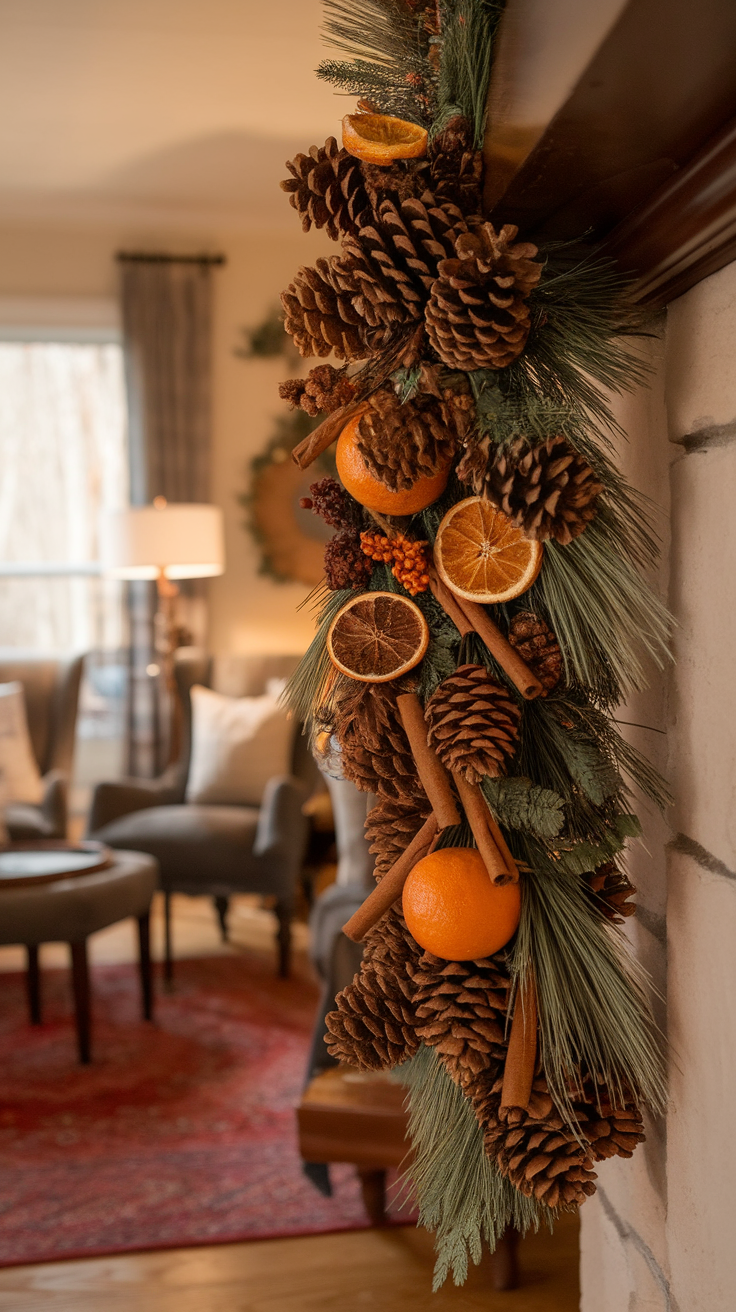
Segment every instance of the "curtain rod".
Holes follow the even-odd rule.
[[[188,255],[179,255],[162,253],[134,252],[118,251],[115,258],[121,262],[162,263],[174,263],[212,265],[225,265],[226,258],[223,254],[212,255],[208,254]]]

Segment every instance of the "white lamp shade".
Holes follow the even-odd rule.
[[[131,507],[108,515],[102,527],[101,562],[106,574],[123,579],[156,579],[162,570],[166,578],[181,579],[215,576],[223,573],[225,565],[223,518],[221,508],[205,504],[167,504],[160,506]]]

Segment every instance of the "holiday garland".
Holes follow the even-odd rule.
[[[577,1206],[595,1191],[595,1163],[612,1155],[629,1156],[644,1136],[642,1112],[663,1107],[663,1077],[643,977],[619,932],[633,892],[623,867],[625,845],[641,831],[630,801],[634,786],[661,807],[668,798],[659,774],[621,737],[612,713],[626,690],[644,686],[643,652],[661,664],[667,656],[668,617],[641,577],[657,556],[646,505],[612,462],[612,438],[619,435],[606,394],[638,384],[643,374],[629,340],[640,328],[614,267],[583,246],[536,247],[508,223],[498,229],[482,210],[482,145],[494,34],[502,6],[490,0],[328,0],[328,33],[350,60],[323,64],[319,75],[362,98],[336,138],[290,161],[284,188],[305,229],[320,227],[340,245],[337,254],[300,270],[282,296],[286,327],[303,355],[338,359],[282,386],[285,399],[325,418],[294,452],[303,469],[336,440],[337,473],[314,485],[311,506],[338,530],[326,553],[326,587],[316,593],[317,635],[290,686],[292,705],[311,726],[316,751],[377,800],[366,821],[378,884],[345,931],[366,944],[361,970],[328,1017],[331,1053],[363,1069],[399,1069],[410,1093],[414,1188],[422,1220],[438,1233],[437,1284],[452,1270],[457,1282],[509,1223],[523,1230]]]

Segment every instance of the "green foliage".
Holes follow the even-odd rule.
[[[485,778],[481,786],[490,807],[500,824],[508,828],[526,831],[542,839],[551,840],[558,836],[564,824],[564,799],[550,789],[533,784],[529,778],[516,776],[503,778]]]
[[[532,838],[520,839],[520,851],[531,871],[524,879],[521,922],[514,949],[513,970],[520,981],[532,971],[538,993],[541,1055],[551,1090],[561,1111],[570,1116],[570,1082],[581,1068],[606,1084],[614,1098],[623,1099],[628,1092],[657,1112],[664,1108],[665,1084],[655,1028],[646,994],[646,981],[642,970],[630,956],[619,931],[609,925],[592,904],[580,879],[562,870]]]
[[[442,37],[440,70],[437,94],[437,114],[432,132],[439,132],[453,116],[461,114],[473,124],[475,149],[482,148],[485,127],[487,96],[496,30],[504,7],[504,0],[440,0],[441,30]]]
[[[298,719],[304,723],[308,721],[313,710],[323,698],[333,668],[327,649],[326,640],[329,627],[339,611],[354,594],[352,589],[342,589],[328,594],[318,616],[317,631],[313,640],[287,685],[286,700]]]
[[[327,60],[318,65],[317,76],[333,85],[343,94],[364,97],[374,103],[379,112],[390,114],[429,127],[435,112],[436,80],[428,61],[429,37],[419,15],[403,0],[362,0],[359,7],[347,0],[325,0],[327,15],[323,31],[330,44],[353,57],[350,61]]]
[[[484,1239],[493,1250],[507,1225],[514,1225],[522,1234],[544,1220],[551,1226],[556,1213],[518,1192],[498,1171],[483,1150],[483,1134],[468,1101],[446,1072],[433,1049],[422,1047],[416,1056],[398,1070],[397,1077],[409,1087],[409,1122],[414,1158],[404,1185],[417,1197],[420,1223],[435,1231],[437,1254],[433,1288],[436,1293],[451,1271],[456,1285],[464,1284],[470,1260],[479,1263]]]

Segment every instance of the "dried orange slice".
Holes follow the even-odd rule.
[[[340,671],[359,681],[382,682],[396,678],[415,667],[425,654],[429,639],[428,625],[416,604],[403,596],[386,592],[371,592],[352,599],[342,608],[331,625],[327,637],[327,647],[331,660]]]
[[[484,498],[472,497],[455,504],[445,515],[438,529],[434,550],[435,565],[442,579],[458,596],[480,603],[500,603],[520,595],[530,587],[540,570],[543,558],[543,543],[529,539],[500,511]]]
[[[427,131],[413,123],[385,115],[370,113],[360,113],[344,116],[342,126],[343,147],[355,158],[378,165],[390,164],[393,160],[420,157],[427,153]]]

